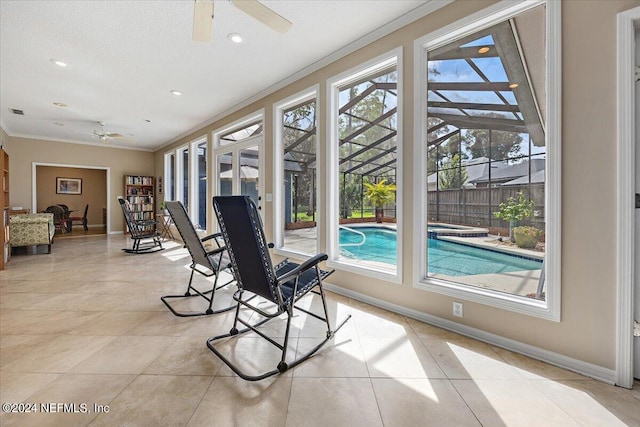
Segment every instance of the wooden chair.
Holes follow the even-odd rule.
[[[54,218],[54,227],[62,233],[67,233],[69,230],[68,224],[68,220],[62,207],[58,205],[53,205],[46,208],[44,212],[47,213],[52,213]]]
[[[86,204],[83,215],[82,217],[76,216],[69,216],[68,221],[69,230],[71,233],[72,229],[72,226],[74,222],[78,222],[82,224],[84,231],[88,231],[87,215],[89,206],[90,205]]]
[[[148,220],[142,219],[138,220],[134,219],[133,215],[129,206],[129,202],[123,199],[118,199],[122,209],[126,224],[129,230],[131,239],[133,240],[133,248],[123,248],[122,250],[128,253],[140,254],[153,252],[163,250],[161,238],[156,229],[156,222],[153,220]]]

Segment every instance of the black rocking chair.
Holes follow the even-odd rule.
[[[190,279],[185,293],[178,295],[168,295],[160,298],[174,315],[181,317],[188,317],[208,315],[224,312],[233,309],[235,305],[216,310],[212,308],[216,290],[227,286],[236,279],[232,279],[217,287],[220,272],[226,269],[230,269],[230,261],[226,253],[226,248],[222,245],[224,242],[220,233],[207,236],[201,239],[197,234],[181,202],[168,200],[165,204],[182,239],[192,258]],[[168,299],[192,297],[199,296],[209,302],[206,310],[202,312],[178,312],[169,304]],[[212,288],[204,293],[192,286],[195,271],[207,277],[215,276]],[[207,241],[214,241],[217,247],[208,251],[203,244]]]
[[[156,228],[156,221],[151,219],[134,219],[133,215],[129,206],[129,202],[121,198],[118,200],[122,209],[126,224],[129,230],[131,239],[133,240],[133,248],[123,248],[122,250],[128,253],[138,254],[155,252],[163,249],[160,236]]]
[[[334,271],[320,270],[318,264],[328,258],[326,254],[320,253],[300,264],[286,260],[273,267],[268,249],[271,245],[267,244],[261,220],[256,206],[250,198],[245,196],[214,197],[213,203],[237,282],[238,288],[233,297],[237,303],[233,327],[228,334],[215,336],[207,340],[207,346],[230,368],[244,380],[257,381],[285,371],[308,359],[333,337],[351,316],[347,316],[335,329],[331,329],[322,281]],[[281,358],[275,369],[258,375],[249,375],[244,373],[217,349],[214,344],[218,340],[230,337],[235,337],[249,331],[254,332],[282,351]],[[327,328],[323,341],[308,352],[291,361],[287,361],[286,356],[292,317],[295,308],[325,323]],[[285,313],[287,314],[286,332],[282,343],[276,341],[258,329],[261,325]],[[321,296],[324,316],[313,313],[294,304],[310,292]],[[248,302],[257,295],[261,304],[265,299],[272,307],[269,311]],[[246,319],[241,318],[240,314],[251,317],[252,312],[258,313],[263,319],[252,324]],[[245,329],[238,330],[238,323],[245,325]],[[245,314],[241,307],[245,307],[251,310]]]

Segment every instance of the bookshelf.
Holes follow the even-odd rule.
[[[0,217],[0,247],[1,251],[0,256],[0,270],[4,270],[7,262],[9,261],[11,252],[9,238],[9,217],[8,219],[10,201],[9,200],[10,193],[9,178],[9,157],[4,149],[0,149],[0,170],[2,173],[2,180],[1,185],[2,193],[0,199],[0,207],[2,214]]]
[[[125,199],[129,202],[132,213],[133,220],[154,220],[154,177],[150,176],[132,175],[124,175],[124,185]]]

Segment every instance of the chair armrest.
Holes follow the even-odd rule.
[[[279,284],[286,282],[294,278],[300,274],[311,268],[315,266],[319,263],[328,259],[328,255],[324,253],[320,253],[308,259],[294,269],[289,271],[276,279]]]
[[[203,242],[213,239],[213,238],[222,237],[222,234],[220,233],[216,233],[209,235],[202,238],[201,239],[202,243]]]
[[[226,247],[219,247],[207,252],[206,253],[207,256],[215,255],[219,253],[224,252],[226,249]]]

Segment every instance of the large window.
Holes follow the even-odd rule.
[[[392,56],[377,60],[330,83],[330,93],[332,123],[330,149],[330,184],[329,191],[333,196],[330,208],[330,248],[331,260],[345,267],[355,268],[360,272],[399,282],[401,274],[400,188],[401,184],[399,147],[400,99],[398,52]]]
[[[192,204],[190,214],[195,227],[206,231],[207,227],[207,161],[207,140],[204,138],[196,141],[191,144],[192,162],[192,166],[191,193],[195,195],[192,199]]]
[[[307,255],[315,254],[318,250],[317,216],[318,212],[317,201],[317,114],[316,91],[303,95],[276,105],[274,117],[276,121],[275,160],[277,173],[275,175],[276,243],[276,248]]]
[[[227,128],[213,132],[214,151],[213,152],[214,174],[217,184],[214,188],[214,195],[247,195],[257,204],[259,210],[262,210],[264,186],[262,182],[264,157],[262,152],[263,140],[263,113],[261,112],[232,124]]]
[[[419,87],[423,90],[419,140],[421,144],[422,193],[419,198],[425,207],[416,225],[421,231],[418,241],[422,261],[418,272],[419,285],[436,291],[555,319],[559,317],[559,133],[558,124],[559,92],[553,81],[558,75],[559,63],[547,53],[550,42],[560,43],[549,31],[549,5],[539,2],[518,5],[510,9],[502,3],[494,6],[492,15],[477,18],[474,24],[458,26],[418,41],[418,58],[422,58]]]

